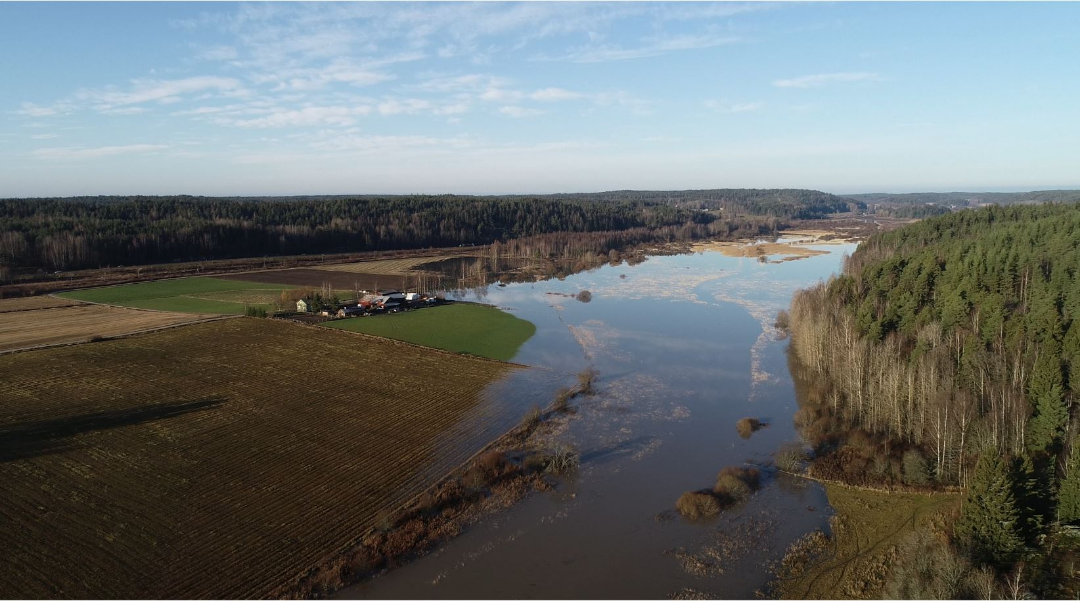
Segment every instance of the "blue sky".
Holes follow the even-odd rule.
[[[234,4],[230,3],[0,3],[0,196],[127,194],[539,193],[544,192],[732,187],[806,187],[831,192],[1080,188],[1080,3],[477,3]]]

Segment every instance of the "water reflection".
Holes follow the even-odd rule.
[[[796,436],[791,419],[797,407],[784,349],[772,325],[778,310],[786,308],[794,291],[839,271],[842,253],[853,251],[855,245],[821,245],[827,253],[790,262],[767,263],[713,253],[656,257],[638,265],[606,265],[559,279],[478,286],[450,294],[459,300],[481,300],[504,308],[537,325],[537,334],[520,349],[514,361],[569,376],[591,365],[599,371],[599,394],[581,401],[565,437],[583,456],[577,479],[554,494],[536,496],[505,513],[485,521],[430,556],[341,594],[345,597],[366,598],[642,598],[662,598],[689,589],[726,597],[750,598],[769,578],[767,563],[777,559],[792,540],[826,523],[828,505],[820,487],[774,477],[748,502],[707,525],[670,517],[674,502],[682,492],[711,486],[723,466],[768,462],[773,451]],[[742,417],[756,417],[771,424],[747,439],[740,438],[734,425]],[[694,557],[708,555],[713,566],[702,575],[689,568]],[[752,544],[732,545],[723,533],[750,532]],[[588,304],[575,299],[584,290],[590,291]]]

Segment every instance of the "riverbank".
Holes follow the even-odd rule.
[[[565,431],[574,412],[569,401],[579,396],[591,394],[593,373],[589,371],[579,375],[579,385],[559,391],[551,405],[544,410],[535,407],[520,424],[495,440],[433,486],[406,502],[399,510],[379,515],[376,527],[364,533],[345,552],[336,554],[293,582],[284,585],[271,596],[281,598],[328,598],[346,587],[357,586],[379,575],[404,565],[436,549],[485,517],[504,511],[534,493],[553,490],[557,484],[557,478],[576,469],[579,457],[571,448],[550,444],[554,438]]]

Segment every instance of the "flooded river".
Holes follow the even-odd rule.
[[[581,467],[554,492],[537,494],[503,513],[491,516],[435,552],[366,583],[341,591],[340,598],[666,598],[679,595],[750,598],[770,580],[769,567],[797,537],[825,525],[830,512],[823,491],[816,485],[766,474],[762,488],[747,502],[709,521],[688,522],[674,512],[675,500],[685,491],[711,487],[723,466],[767,463],[779,445],[797,439],[791,419],[797,407],[785,355],[787,341],[777,340],[772,325],[778,310],[786,308],[794,291],[839,271],[843,254],[853,252],[854,244],[813,246],[829,253],[775,264],[714,253],[653,257],[639,265],[606,266],[560,279],[463,291],[458,298],[492,303],[536,324],[537,334],[523,346],[513,361],[564,373],[569,378],[591,365],[599,372],[597,395],[575,400],[578,409],[562,437],[581,454]],[[747,439],[739,438],[734,425],[742,417],[758,417],[770,425]],[[587,303],[575,297],[584,289],[592,294]]]

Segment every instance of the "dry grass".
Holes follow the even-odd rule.
[[[830,505],[838,512],[832,519],[832,536],[828,539],[818,532],[791,548],[781,567],[777,593],[784,598],[809,599],[882,598],[888,574],[903,544],[912,534],[935,529],[958,507],[959,495],[943,495],[929,496],[916,494],[880,493],[852,489],[837,485],[826,484]]]
[[[132,309],[98,305],[78,304],[74,306],[0,313],[0,352],[37,347],[68,344],[124,335],[153,329],[207,320],[206,316],[190,314]]]
[[[709,241],[711,242],[697,243],[692,246],[694,252],[707,251],[719,252],[729,257],[748,257],[753,258],[779,256],[794,258],[800,258],[819,255],[828,254],[828,251],[818,250],[792,244],[767,242],[763,243],[750,243]]]
[[[504,364],[273,320],[228,319],[112,341],[0,356],[0,479],[5,485],[0,500],[0,597],[151,598],[268,597],[313,567],[354,548],[356,538],[374,525],[381,510],[400,506],[477,451],[493,423],[480,395],[488,383],[516,368]],[[370,368],[371,357],[396,357]]]
[[[50,296],[32,296],[30,297],[24,297],[0,299],[0,313],[4,313],[16,311],[23,311],[70,306],[81,304],[78,301]]]

